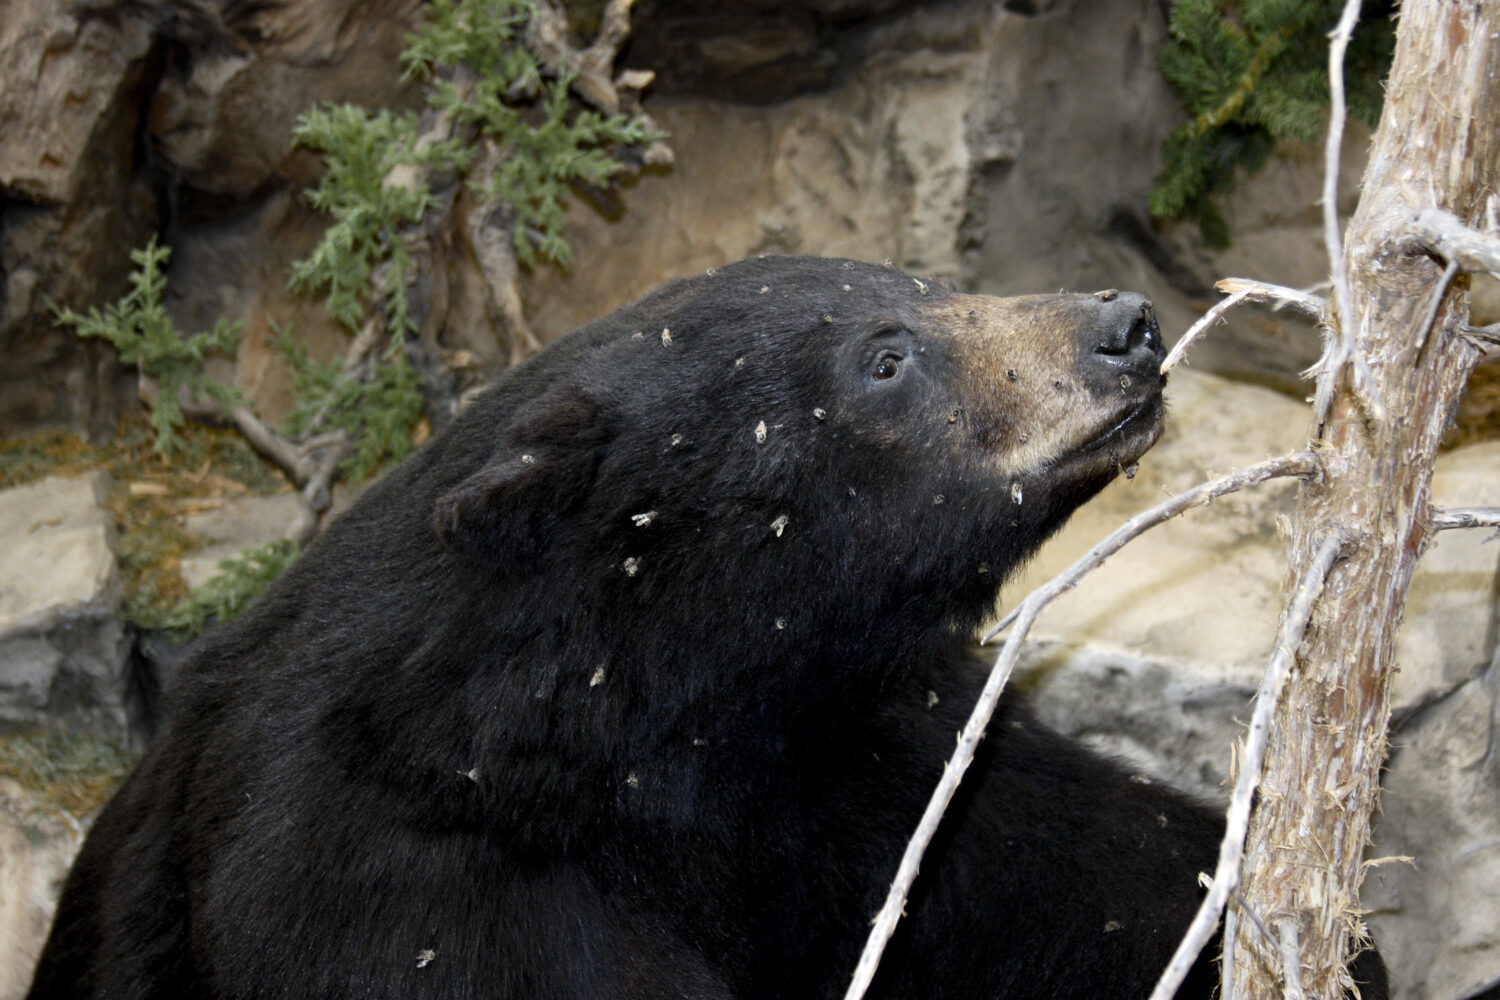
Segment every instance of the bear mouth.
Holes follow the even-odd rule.
[[[1132,465],[1158,441],[1163,431],[1165,408],[1162,396],[1157,392],[1130,406],[1102,425],[1104,429],[1092,434],[1058,464],[1058,470],[1087,475],[1107,471],[1111,474],[1125,471],[1133,476]]]

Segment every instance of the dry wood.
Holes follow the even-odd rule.
[[[1433,508],[1430,527],[1434,531],[1461,528],[1488,527],[1500,527],[1500,507],[1486,507],[1482,508],[1461,508],[1449,509]]]
[[[1303,485],[1293,530],[1288,585],[1304,578],[1325,539],[1339,531],[1348,540],[1318,599],[1273,731],[1259,803],[1252,818],[1246,850],[1244,896],[1247,907],[1275,926],[1296,925],[1302,988],[1308,999],[1335,1000],[1349,983],[1343,966],[1362,933],[1357,892],[1385,746],[1397,624],[1402,619],[1411,571],[1432,530],[1428,501],[1433,460],[1446,420],[1482,350],[1466,337],[1467,279],[1454,280],[1429,322],[1433,298],[1452,257],[1412,250],[1412,221],[1440,208],[1468,227],[1485,216],[1485,198],[1500,183],[1500,4],[1485,0],[1406,0],[1385,107],[1340,265],[1348,270],[1348,297],[1335,287],[1337,341],[1349,350],[1320,373],[1319,396],[1327,401],[1309,433],[1323,472]],[[1283,956],[1242,929],[1225,943],[1236,951],[1225,995],[1240,1000],[1278,996]]]
[[[1428,208],[1419,212],[1408,228],[1408,234],[1414,243],[1437,254],[1469,272],[1484,272],[1500,276],[1500,236],[1480,232],[1467,226],[1451,213],[1439,208]],[[1494,196],[1490,196],[1487,207],[1488,223],[1493,230]]]
[[[1361,7],[1360,0],[1347,0],[1339,21],[1330,37],[1329,69],[1330,83],[1330,120],[1325,145],[1325,163],[1322,209],[1325,243],[1330,256],[1332,288],[1330,298],[1335,314],[1340,317],[1348,315],[1348,277],[1338,222],[1337,199],[1338,161],[1343,138],[1346,110],[1343,80],[1343,58]],[[1378,398],[1370,386],[1371,378],[1366,360],[1355,351],[1352,330],[1345,328],[1325,328],[1325,351],[1317,370],[1341,371],[1348,365],[1353,385],[1374,418],[1383,416]],[[1319,379],[1315,400],[1316,419],[1321,423],[1325,418],[1332,399],[1333,379]]]
[[[1012,629],[994,664],[979,699],[959,738],[958,745],[905,851],[883,907],[877,915],[844,1000],[861,1000],[872,981],[885,947],[894,932],[924,854],[981,741],[1030,628],[1040,611],[1135,537],[1194,506],[1207,505],[1212,499],[1279,477],[1310,475],[1317,467],[1312,454],[1294,452],[1196,486],[1132,518],[1061,573],[1031,593],[983,638],[987,643],[1008,625]]]
[[[1149,1000],[1171,1000],[1213,934],[1230,896],[1240,888],[1245,839],[1252,805],[1259,784],[1274,711],[1290,673],[1293,657],[1303,638],[1313,602],[1321,590],[1342,543],[1336,534],[1324,540],[1314,561],[1302,577],[1290,604],[1284,611],[1281,629],[1264,673],[1226,820],[1226,827],[1210,889]],[[1231,969],[1232,954],[1225,953],[1225,969]]]
[[[1186,356],[1187,350],[1193,341],[1229,310],[1251,296],[1253,290],[1247,286],[1237,290],[1211,308],[1183,334],[1160,366],[1161,373],[1166,374]]]
[[[1247,301],[1269,303],[1273,309],[1290,308],[1320,323],[1326,321],[1328,304],[1324,298],[1306,291],[1279,285],[1242,278],[1231,277],[1222,279],[1216,283],[1215,288],[1222,293],[1232,294],[1243,289],[1247,291]]]

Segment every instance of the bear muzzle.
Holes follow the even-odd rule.
[[[954,295],[941,307],[952,327],[964,331],[956,344],[963,374],[958,389],[966,412],[971,415],[975,441],[993,472],[1020,477],[1040,472],[1092,478],[1110,474],[1136,460],[1156,441],[1161,431],[1164,344],[1149,298],[1138,293],[1109,290],[1092,294],[1060,294],[1006,298]]]

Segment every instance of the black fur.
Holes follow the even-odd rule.
[[[566,338],[502,378],[453,425],[344,514],[246,617],[209,638],[170,689],[167,725],[90,834],[67,885],[31,998],[819,998],[840,996],[903,850],[983,679],[965,649],[1003,577],[1110,476],[1067,473],[1067,457],[1000,476],[969,444],[971,423],[999,442],[1025,422],[1003,406],[959,420],[962,342],[930,318],[948,293],[889,268],[801,258],[755,260],[673,285]],[[872,997],[1144,998],[1200,900],[1197,873],[1212,869],[1221,822],[1209,811],[1158,784],[1144,783],[1040,725],[1014,697],[1002,710],[929,855]],[[903,343],[903,381],[871,382],[867,347],[881,337]],[[1181,995],[1212,995],[1210,955]],[[1160,416],[1154,371],[1141,395],[1144,419]],[[1051,328],[1002,332],[1011,338],[1089,336]]]

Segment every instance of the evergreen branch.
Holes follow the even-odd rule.
[[[1164,168],[1150,197],[1151,213],[1160,218],[1187,218],[1197,222],[1204,241],[1212,246],[1228,245],[1228,223],[1212,198],[1232,187],[1238,170],[1259,170],[1277,141],[1314,141],[1321,131],[1329,99],[1324,28],[1335,20],[1342,5],[1334,0],[1175,0],[1170,21],[1171,38],[1158,55],[1160,70],[1179,93],[1191,118],[1168,136],[1163,146]],[[1354,84],[1351,108],[1372,121],[1378,116],[1381,99],[1380,82],[1389,63],[1394,34],[1388,19],[1372,17],[1351,42],[1349,61]],[[1391,8],[1395,0],[1373,0],[1382,12]]]
[[[180,639],[200,634],[211,621],[226,622],[238,617],[296,558],[300,548],[294,540],[280,539],[262,546],[248,548],[237,555],[218,562],[219,572],[150,624],[171,633]]]
[[[183,336],[176,328],[163,303],[166,286],[164,269],[170,257],[170,249],[158,244],[154,235],[144,248],[131,251],[131,260],[136,266],[129,276],[131,291],[102,310],[93,307],[86,315],[51,304],[55,325],[71,329],[78,337],[105,339],[116,349],[122,362],[136,367],[140,376],[142,397],[150,402],[156,450],[168,459],[181,454],[184,444],[177,430],[186,422],[182,398],[197,403],[208,397],[226,411],[245,402],[238,391],[209,377],[202,366],[207,356],[217,353],[234,353],[242,332],[240,325],[219,322],[212,330]]]
[[[1247,102],[1256,91],[1274,60],[1281,55],[1296,29],[1294,25],[1286,25],[1264,38],[1231,92],[1212,110],[1199,115],[1187,127],[1187,136],[1196,137],[1223,127],[1239,116]]]

